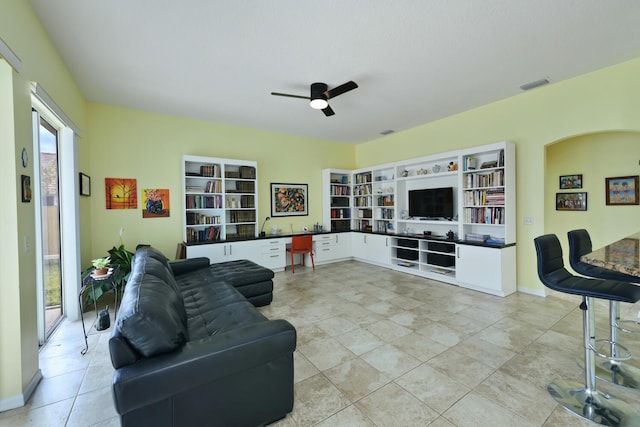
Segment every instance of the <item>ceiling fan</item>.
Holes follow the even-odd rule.
[[[271,92],[271,95],[288,97],[306,99],[310,100],[310,106],[313,108],[322,110],[325,116],[333,116],[335,113],[329,105],[328,100],[352,90],[359,86],[353,81],[349,81],[345,83],[329,90],[327,84],[319,82],[312,83],[310,87],[310,96],[295,95],[275,92]]]

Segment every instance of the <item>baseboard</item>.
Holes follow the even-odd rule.
[[[534,289],[521,287],[517,286],[517,292],[525,293],[528,294],[545,298],[547,295],[545,290],[544,289],[538,290],[540,289]]]
[[[40,369],[39,369],[34,375],[22,394],[3,399],[0,399],[0,412],[18,408],[24,406],[31,396],[35,391],[39,383],[42,379],[42,374]]]

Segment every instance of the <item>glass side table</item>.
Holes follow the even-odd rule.
[[[118,295],[116,279],[121,266],[116,266],[109,269],[108,273],[104,275],[96,275],[94,269],[82,279],[82,286],[78,298],[78,302],[79,306],[85,345],[84,349],[81,350],[81,354],[85,355],[88,350],[88,338],[84,322],[82,298],[85,292],[89,289],[93,292],[93,299],[94,309],[96,313],[96,318],[98,317],[97,302],[95,296],[95,286],[101,285],[105,283],[110,284],[114,292],[115,297],[114,306],[114,316],[117,311]]]

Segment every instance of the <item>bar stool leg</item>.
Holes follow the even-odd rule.
[[[640,369],[618,360],[604,360],[596,364],[596,376],[600,379],[613,384],[629,388],[640,389]],[[610,355],[615,358],[621,358],[620,346],[618,343],[618,335],[620,327],[620,303],[616,301],[610,301],[609,312],[610,334]]]
[[[606,393],[599,392],[596,388],[596,383],[594,351],[595,341],[595,316],[593,298],[584,296],[580,307],[583,311],[583,330],[585,358],[584,363],[585,384],[582,385],[574,381],[564,380],[555,380],[547,386],[547,390],[557,403],[578,416],[606,426],[619,427],[640,425],[640,413],[637,412],[625,402]]]

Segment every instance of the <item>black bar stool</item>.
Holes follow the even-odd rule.
[[[610,344],[610,355],[614,358],[601,361],[596,364],[596,376],[601,379],[624,387],[640,389],[640,369],[624,363],[620,360],[616,360],[622,352],[629,351],[618,343],[618,330],[628,333],[637,333],[638,322],[620,320],[620,302],[611,300],[609,304]],[[588,264],[580,260],[582,256],[592,252],[592,243],[587,229],[576,229],[568,232],[568,236],[570,252],[569,259],[571,267],[579,274],[600,279],[613,280],[625,282],[632,286],[640,283],[640,277],[629,275],[612,270]],[[623,327],[624,324],[637,326],[635,330]]]
[[[640,287],[631,286],[627,283],[618,281],[586,278],[572,275],[564,267],[561,244],[555,234],[547,234],[534,239],[537,256],[537,264],[538,276],[545,286],[556,291],[581,296],[582,300],[580,307],[583,312],[583,321],[585,381],[584,385],[569,380],[555,380],[546,387],[550,395],[561,405],[578,416],[606,426],[633,426],[640,425],[640,413],[622,400],[596,389],[595,363],[594,355],[608,357],[597,352],[595,346],[595,311],[594,298],[623,302],[634,303],[640,300]]]

